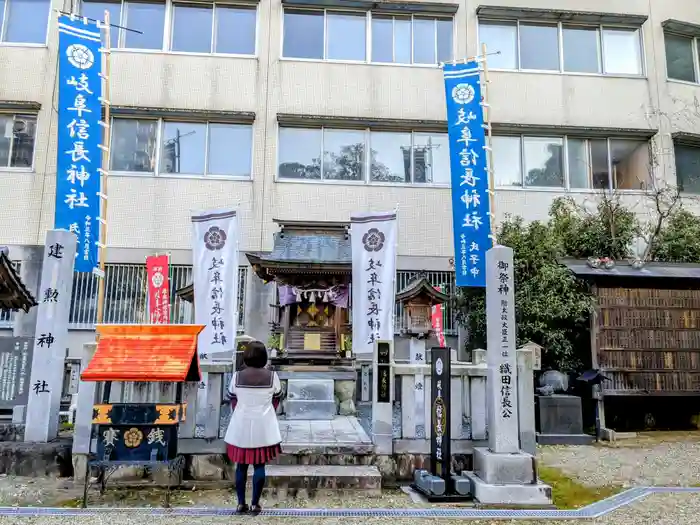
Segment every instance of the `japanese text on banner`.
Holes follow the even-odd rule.
[[[57,161],[57,176],[55,218],[55,228],[69,230],[78,236],[78,247],[75,270],[81,272],[91,272],[97,265],[97,244],[99,233],[98,219],[100,210],[100,177],[102,153],[100,149],[102,130],[100,125],[102,106],[102,80],[100,76],[102,65],[101,34],[95,23],[82,18],[73,20],[68,16],[59,16],[59,47]]]
[[[456,286],[485,287],[485,253],[491,246],[490,223],[489,181],[486,150],[486,135],[483,113],[479,65],[472,63],[454,65],[445,64],[444,73],[450,154],[451,186],[456,278]]]

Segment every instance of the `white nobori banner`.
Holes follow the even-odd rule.
[[[238,224],[236,210],[215,210],[192,215],[193,231],[193,277],[195,304],[195,322],[205,326],[198,339],[198,348],[200,361],[209,362],[222,352],[234,350],[238,316],[237,310],[238,280]]]
[[[362,213],[351,215],[352,273],[353,353],[372,356],[375,340],[393,340],[394,332],[394,309],[397,244],[397,212],[388,212]]]
[[[192,215],[193,232],[193,272],[195,324],[206,326],[198,336],[198,351],[200,363],[209,363],[214,360],[235,358],[236,334],[237,330],[238,260],[239,230],[236,209],[224,209],[204,212]],[[198,405],[196,417],[196,437],[216,437],[204,435],[207,431],[205,427],[211,405],[220,403],[220,399],[208,399],[208,374],[203,372],[198,394]]]

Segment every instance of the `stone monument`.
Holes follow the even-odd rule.
[[[519,433],[515,312],[514,293],[513,249],[503,246],[495,246],[486,253],[486,304],[487,326],[487,353],[488,375],[487,379],[488,447],[474,447],[474,471],[463,473],[471,480],[473,498],[484,504],[535,505],[552,505],[551,488],[537,480],[534,456],[521,450]]]
[[[38,300],[36,328],[30,380],[30,394],[28,398],[24,440],[28,442],[49,442],[58,436],[60,405],[64,378],[68,341],[68,329],[70,306],[74,275],[73,271],[77,246],[76,235],[66,230],[49,230],[46,236]]]

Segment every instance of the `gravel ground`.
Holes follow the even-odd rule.
[[[630,506],[588,523],[599,525],[700,525],[700,495],[652,495]],[[0,517],[0,525],[134,525],[146,522],[150,525],[220,525],[249,524],[256,518],[244,517],[209,517],[203,518],[181,517],[145,517],[134,514],[111,514],[107,516],[18,518],[14,517]],[[303,522],[312,525],[425,525],[437,523],[435,519],[361,518],[325,518],[311,519],[307,518]],[[505,521],[479,520],[469,521],[470,525],[547,525],[552,523],[552,519],[532,521],[513,520]],[[257,519],[265,525],[290,525],[295,518],[281,518],[261,517]],[[463,525],[465,520],[440,520],[440,525]],[[581,523],[577,520],[567,523]]]
[[[686,434],[669,434],[655,433],[609,445],[582,447],[543,447],[538,451],[541,464],[561,469],[569,476],[591,486],[616,485],[672,485],[679,486],[700,485],[700,433]],[[700,525],[700,494],[667,494],[649,496],[592,523],[603,525]],[[15,478],[0,476],[0,505],[73,505],[82,492],[69,480],[54,480],[43,478]],[[0,525],[102,525],[132,525],[146,521],[151,525],[219,524],[244,523],[252,518],[213,518],[139,517],[136,513],[105,516],[51,518],[0,518]],[[408,496],[399,491],[385,491],[381,498],[369,498],[363,495],[322,495],[313,500],[264,500],[263,505],[268,508],[310,507],[323,508],[394,508],[425,507],[424,503],[413,503]],[[147,507],[160,506],[161,494],[148,489],[135,490],[108,490],[104,500],[90,505]],[[176,492],[172,503],[177,506],[233,506],[235,502],[229,490],[194,490]],[[304,519],[312,525],[329,524],[356,525],[363,524],[414,525],[421,523],[434,523],[434,519],[316,519]],[[495,525],[499,524],[543,525],[552,521],[504,521],[477,520],[470,523]],[[264,518],[265,525],[293,522],[290,518]],[[458,520],[440,520],[440,523],[458,524]]]
[[[538,452],[540,461],[546,465],[560,469],[570,476],[589,486],[616,485],[625,487],[645,485],[650,486],[688,486],[700,484],[700,433],[679,440],[674,436],[651,438],[646,434],[638,439],[620,442],[611,446],[549,447],[541,447]]]

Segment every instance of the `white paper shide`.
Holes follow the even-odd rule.
[[[374,342],[378,340],[393,340],[394,330],[394,306],[396,263],[397,217],[396,212],[377,212],[351,215],[353,334],[353,350],[356,354],[372,355]]]

